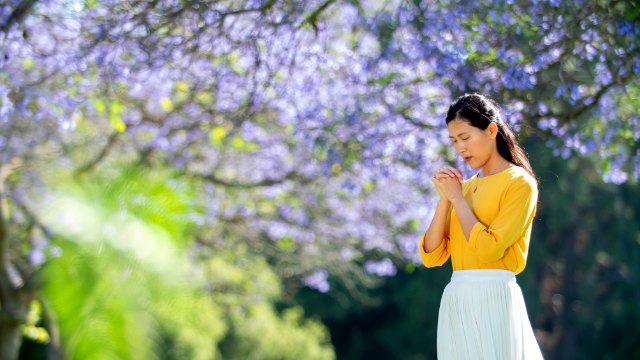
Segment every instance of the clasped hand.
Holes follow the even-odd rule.
[[[432,182],[436,187],[441,199],[445,199],[451,202],[458,197],[462,197],[462,188],[463,178],[462,174],[459,170],[452,168],[442,168],[432,177]]]

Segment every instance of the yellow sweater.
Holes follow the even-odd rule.
[[[534,178],[521,167],[513,166],[498,173],[481,178],[474,176],[464,182],[462,186],[463,195],[470,206],[478,221],[472,228],[469,241],[467,241],[453,206],[448,217],[443,240],[438,247],[428,254],[424,250],[424,235],[420,242],[421,259],[426,267],[442,266],[451,256],[453,270],[488,269],[501,269],[510,270],[517,274],[525,268],[529,245],[532,223],[535,214],[538,195],[537,184]]]

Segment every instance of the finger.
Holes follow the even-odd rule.
[[[451,177],[457,177],[457,176],[454,170],[456,170],[451,168],[447,168],[443,171],[445,171],[445,173]]]
[[[451,168],[446,168],[446,173],[449,174],[450,177],[454,177],[455,178],[461,183],[463,182],[463,177],[461,173],[458,169],[453,168],[449,167]]]
[[[461,172],[457,169],[452,169],[456,175],[456,176],[461,184],[464,182],[463,176]]]
[[[438,172],[438,174],[445,176],[451,176],[451,174],[449,170],[450,169],[445,168],[441,168]]]
[[[460,184],[458,178],[453,176],[451,176],[444,179],[441,180],[441,181],[443,185],[446,184],[456,184],[459,186]]]
[[[434,174],[434,178],[440,178],[438,179],[445,178],[451,176],[446,170],[445,168],[441,168]]]
[[[459,177],[449,177],[445,179],[443,179],[441,180],[442,186],[446,186],[453,189],[454,188],[460,188],[461,186],[461,184],[458,178]]]

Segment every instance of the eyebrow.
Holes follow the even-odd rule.
[[[457,137],[459,137],[463,135],[467,134],[467,132],[462,132],[458,134]],[[449,138],[453,139],[454,137],[450,135]]]

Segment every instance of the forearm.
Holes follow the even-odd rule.
[[[469,205],[463,196],[459,196],[451,200],[451,202],[455,210],[462,229],[466,239],[469,241],[470,237],[471,231],[474,226],[478,221],[476,217],[471,209]]]
[[[441,199],[438,203],[434,216],[429,227],[425,233],[423,247],[426,252],[431,252],[437,248],[443,240],[445,234],[447,217],[450,210],[451,203],[447,200]]]

